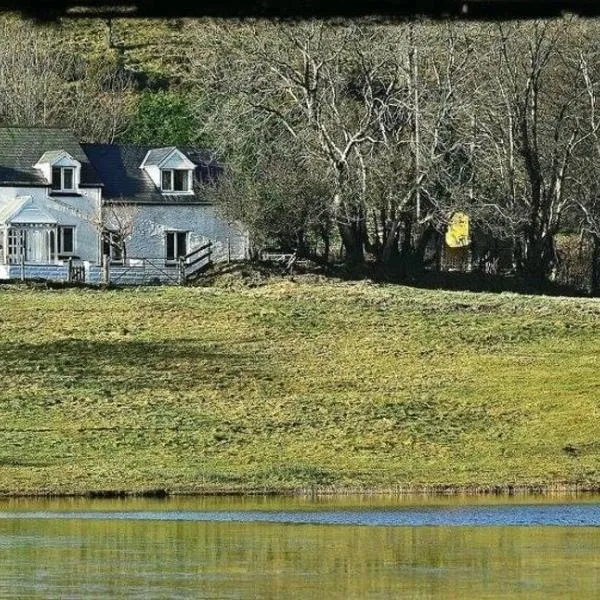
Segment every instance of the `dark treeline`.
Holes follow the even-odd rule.
[[[196,143],[211,147],[224,167],[223,175],[208,191],[228,218],[248,226],[257,253],[264,247],[277,247],[324,263],[341,260],[355,269],[367,262],[379,265],[403,279],[443,267],[444,235],[451,216],[460,211],[469,215],[473,245],[469,266],[484,273],[513,273],[535,286],[562,277],[595,293],[600,291],[600,110],[597,106],[600,77],[600,28],[595,20],[563,19],[559,20],[499,23],[328,24],[320,21],[291,24],[268,22],[183,21],[179,26],[187,42],[180,47],[181,73],[165,90],[145,89],[117,51],[95,60],[69,51],[67,44],[57,45],[56,28],[39,29],[19,21],[6,21],[0,60],[0,115],[3,122],[33,124],[55,123],[70,125],[85,139],[155,143]]]

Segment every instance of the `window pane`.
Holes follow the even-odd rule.
[[[102,255],[105,256],[105,255],[110,257],[111,255],[110,232],[105,231],[103,234],[102,239]]]
[[[73,253],[73,227],[64,227],[59,230],[59,240],[61,236],[62,238],[60,245],[60,251],[63,253]]]
[[[123,261],[123,247],[122,240],[121,236],[117,233],[113,232],[111,235],[111,259],[116,262],[120,262]]]
[[[49,234],[50,258],[52,260],[56,258],[55,247],[55,231],[50,229]]]
[[[174,191],[188,191],[188,170],[174,170]]]
[[[53,166],[52,171],[52,181],[51,188],[54,190],[60,190],[61,188],[61,169]]]
[[[172,232],[168,232],[166,235],[166,256],[167,260],[175,260],[175,234]]]
[[[177,232],[177,257],[184,257],[187,253],[187,232]]]
[[[162,189],[166,191],[171,191],[172,189],[172,171],[168,170],[163,170],[162,173]]]
[[[69,190],[73,189],[73,169],[71,168],[64,168],[63,171],[63,189],[65,189]]]

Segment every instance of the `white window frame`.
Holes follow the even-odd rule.
[[[72,166],[67,166],[65,167],[61,166],[59,167],[52,167],[51,176],[53,173],[54,169],[60,169],[60,188],[54,188],[52,180],[51,181],[51,191],[55,192],[59,192],[76,191],[76,180],[75,182],[76,174],[76,167]],[[65,187],[65,171],[69,169],[72,173],[72,187],[68,188]]]
[[[164,192],[172,192],[173,190],[173,170],[171,169],[161,169],[160,173],[161,189]],[[164,187],[164,174],[169,172],[170,176],[170,184],[171,182],[170,188]]]
[[[160,174],[161,192],[167,192],[173,194],[188,194],[192,192],[193,170],[191,169],[160,169]],[[175,171],[185,171],[187,174],[187,189],[183,190],[175,190]],[[163,187],[163,173],[170,172],[170,177],[171,187],[167,188]]]
[[[178,240],[178,234],[185,234],[185,238],[186,254],[189,252],[189,248],[190,230],[165,230],[165,262],[168,264],[175,264],[179,259],[185,255],[179,255]],[[174,250],[174,257],[169,259],[168,254],[168,236],[173,234],[174,238],[174,242],[173,246]]]
[[[58,251],[59,255],[65,255],[70,256],[76,253],[76,226],[58,226]],[[72,250],[67,252],[64,248],[64,235],[63,233],[65,229],[72,229]]]

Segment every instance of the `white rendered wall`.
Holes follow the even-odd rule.
[[[214,206],[206,205],[139,205],[139,213],[135,219],[132,237],[126,243],[128,257],[166,258],[166,231],[189,231],[188,242],[188,252],[210,241],[213,243],[213,262],[226,261],[230,255],[231,260],[246,259],[248,248],[248,236],[236,223],[228,226],[227,222],[218,216]]]
[[[30,196],[35,204],[51,215],[57,221],[58,225],[75,226],[75,243],[74,254],[82,259],[95,261],[99,260],[99,233],[97,224],[100,204],[100,188],[82,188],[80,196],[71,196],[49,197],[46,188],[26,187],[13,188],[9,187],[0,187],[0,205],[19,196]]]

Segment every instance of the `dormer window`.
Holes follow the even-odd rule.
[[[174,147],[152,149],[148,151],[140,166],[150,178],[158,190],[165,194],[193,195],[193,177],[197,164],[190,159],[186,154]]]
[[[64,150],[51,150],[44,153],[34,167],[42,172],[50,187],[51,192],[56,193],[64,192],[69,193],[76,193],[80,185],[81,167],[81,163]]]
[[[52,180],[51,187],[53,191],[74,191],[74,167],[52,167]]]
[[[191,191],[190,184],[190,171],[182,169],[161,169],[161,190],[164,192],[187,192]]]

